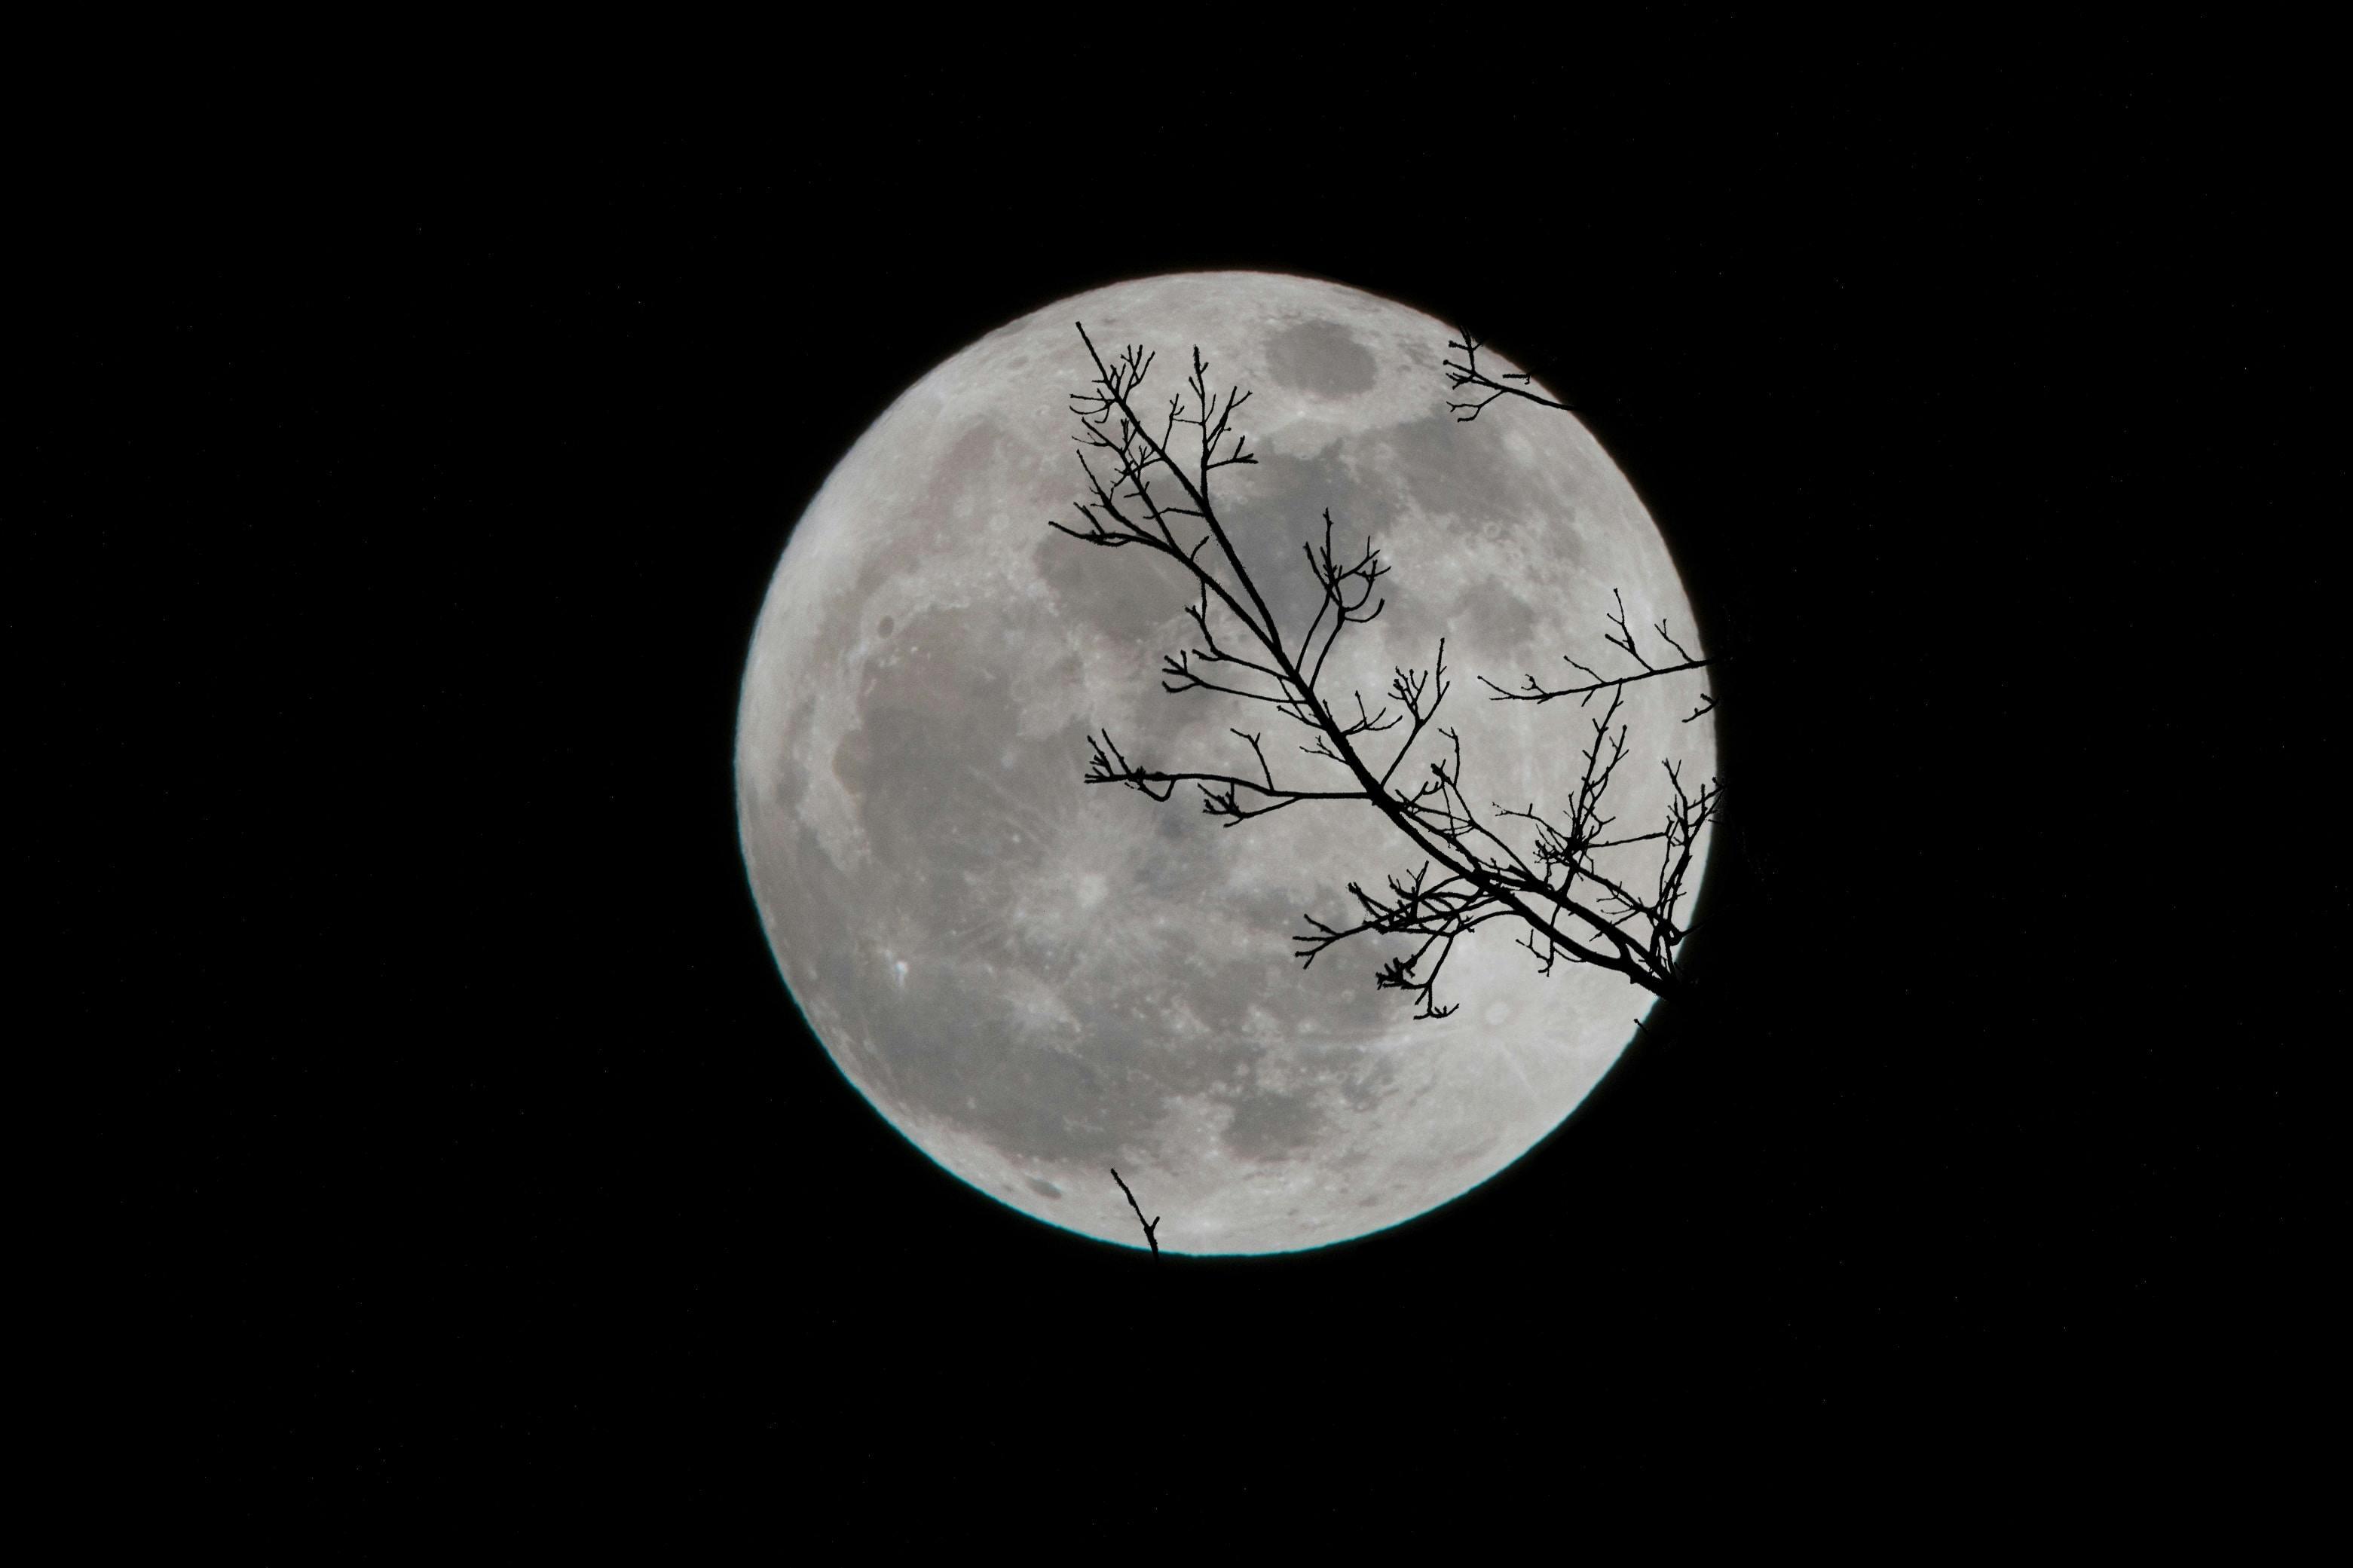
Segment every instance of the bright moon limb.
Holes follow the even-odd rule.
[[[792,532],[755,629],[742,693],[736,754],[739,824],[751,884],[782,974],[837,1067],[890,1123],[945,1170],[1026,1215],[1124,1247],[1145,1244],[1111,1168],[1161,1217],[1160,1247],[1177,1253],[1276,1253],[1327,1245],[1392,1226],[1458,1196],[1510,1164],[1563,1121],[1618,1058],[1651,998],[1617,975],[1561,964],[1546,978],[1499,922],[1464,938],[1446,973],[1454,1016],[1425,1022],[1371,973],[1393,950],[1361,937],[1302,972],[1289,941],[1306,915],[1350,912],[1346,883],[1411,871],[1419,858],[1367,804],[1312,802],[1240,826],[1082,782],[1088,732],[1106,727],[1163,767],[1234,761],[1232,700],[1160,690],[1161,657],[1189,643],[1191,588],[1170,563],[1086,546],[1046,527],[1084,492],[1067,398],[1093,374],[1076,331],[1160,353],[1147,394],[1172,395],[1197,344],[1215,382],[1255,394],[1239,417],[1260,462],[1218,473],[1220,514],[1284,630],[1304,628],[1319,592],[1299,552],[1329,507],[1341,534],[1373,535],[1392,568],[1384,616],[1341,640],[1324,690],[1380,692],[1394,667],[1426,667],[1441,635],[1460,679],[1441,719],[1461,731],[1467,790],[1509,805],[1556,801],[1572,785],[1585,723],[1574,707],[1484,701],[1477,683],[1599,659],[1613,589],[1636,626],[1666,621],[1696,656],[1693,618],[1664,543],[1624,475],[1570,415],[1504,405],[1466,425],[1447,411],[1446,325],[1399,304],[1326,281],[1222,272],[1132,280],[1057,303],[989,333],[910,387],[843,458]],[[1693,693],[1663,680],[1628,692],[1629,762],[1610,797],[1622,823],[1664,816],[1666,760],[1704,779],[1715,771],[1713,721],[1682,721]]]

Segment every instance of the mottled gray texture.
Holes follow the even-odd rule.
[[[1471,789],[1514,805],[1558,797],[1585,724],[1575,708],[1486,704],[1473,676],[1560,675],[1563,652],[1597,663],[1612,586],[1640,625],[1665,616],[1692,647],[1690,614],[1662,542],[1625,479],[1573,418],[1512,404],[1467,426],[1445,414],[1442,325],[1395,303],[1333,285],[1265,274],[1147,279],[1068,300],[995,331],[911,387],[843,459],[795,531],[765,605],[745,676],[736,759],[742,837],[754,890],[790,989],[843,1072],[892,1122],[943,1166],[1026,1214],[1129,1246],[1144,1239],[1106,1168],[1119,1166],[1176,1252],[1271,1252],[1329,1243],[1408,1219],[1493,1174],[1560,1121],[1615,1058],[1648,998],[1614,977],[1562,970],[1546,981],[1498,927],[1467,942],[1447,976],[1454,1018],[1420,1024],[1369,974],[1395,948],[1359,940],[1302,973],[1289,952],[1303,911],[1345,913],[1345,885],[1413,864],[1368,806],[1314,805],[1223,829],[1184,794],[1166,806],[1081,782],[1088,729],[1108,724],[1136,760],[1171,767],[1247,763],[1227,727],[1264,728],[1280,774],[1306,787],[1328,787],[1272,719],[1218,697],[1163,694],[1154,671],[1189,630],[1183,575],[1157,557],[1090,548],[1045,528],[1082,491],[1065,395],[1089,379],[1077,319],[1104,345],[1140,341],[1161,353],[1148,391],[1177,392],[1191,344],[1201,343],[1214,382],[1255,390],[1240,420],[1261,463],[1221,473],[1221,510],[1283,626],[1296,635],[1316,603],[1299,552],[1329,506],[1344,539],[1373,533],[1395,566],[1383,618],[1343,641],[1325,685],[1377,696],[1394,664],[1425,665],[1444,634],[1456,684],[1445,715],[1462,729]],[[1639,689],[1620,808],[1630,823],[1662,809],[1662,756],[1713,771],[1710,725],[1677,725],[1696,689]]]

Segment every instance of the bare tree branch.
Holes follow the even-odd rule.
[[[1385,705],[1369,706],[1359,690],[1335,702],[1321,685],[1335,646],[1346,628],[1373,621],[1387,604],[1377,586],[1388,571],[1369,534],[1361,551],[1335,549],[1336,522],[1325,509],[1322,540],[1302,544],[1319,593],[1314,615],[1288,640],[1234,547],[1213,499],[1213,476],[1221,468],[1255,461],[1230,421],[1250,395],[1237,388],[1213,393],[1198,347],[1183,395],[1148,422],[1138,395],[1155,358],[1139,344],[1107,359],[1080,325],[1095,380],[1070,399],[1090,499],[1075,503],[1080,525],[1050,524],[1080,542],[1106,548],[1141,547],[1172,560],[1193,578],[1196,645],[1166,656],[1161,686],[1172,694],[1202,691],[1268,706],[1309,731],[1299,752],[1344,770],[1342,787],[1303,788],[1279,778],[1258,731],[1229,730],[1250,751],[1250,771],[1165,770],[1131,761],[1106,731],[1090,736],[1087,783],[1117,784],[1165,803],[1181,783],[1196,786],[1205,811],[1229,826],[1307,801],[1363,801],[1376,809],[1421,862],[1410,874],[1385,876],[1380,891],[1350,882],[1356,919],[1330,923],[1311,914],[1294,942],[1303,966],[1337,943],[1368,932],[1409,941],[1375,971],[1376,985],[1407,993],[1419,1018],[1447,1017],[1460,1005],[1439,1003],[1435,987],[1461,939],[1493,920],[1515,921],[1544,973],[1563,960],[1609,970],[1661,996],[1681,990],[1676,951],[1686,935],[1677,918],[1696,838],[1715,811],[1715,784],[1689,795],[1671,766],[1674,804],[1657,830],[1614,835],[1603,803],[1627,752],[1627,727],[1618,721],[1626,686],[1703,667],[1659,623],[1653,629],[1682,662],[1653,663],[1630,632],[1619,597],[1607,640],[1640,668],[1613,679],[1569,660],[1592,679],[1588,687],[1496,693],[1523,701],[1609,694],[1582,756],[1582,773],[1560,818],[1473,801],[1464,791],[1461,735],[1434,721],[1450,689],[1443,638],[1429,668],[1396,668]],[[1595,857],[1637,845],[1657,845],[1662,865],[1640,895]],[[1482,376],[1467,332],[1448,369],[1451,384],[1514,393],[1556,409],[1564,405]],[[1377,765],[1365,738],[1402,729],[1396,751]],[[1446,743],[1416,772],[1402,766],[1429,735]],[[1171,446],[1180,426],[1193,431],[1192,451],[1180,456]],[[1519,843],[1499,829],[1525,823]]]

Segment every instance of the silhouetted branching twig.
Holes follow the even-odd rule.
[[[1464,401],[1449,401],[1448,407],[1454,412],[1458,422],[1473,422],[1487,406],[1506,395],[1525,399],[1545,406],[1566,411],[1570,406],[1530,390],[1531,377],[1520,372],[1503,372],[1500,378],[1480,369],[1477,357],[1482,342],[1465,330],[1459,340],[1449,340],[1447,347],[1461,353],[1461,359],[1446,359],[1440,362],[1451,389],[1470,388],[1485,395]]]
[[[1566,654],[1563,660],[1588,678],[1588,684],[1553,689],[1543,687],[1532,674],[1524,677],[1522,689],[1510,691],[1482,676],[1481,679],[1494,694],[1490,700],[1542,703],[1560,698],[1575,697],[1582,707],[1595,694],[1607,690],[1614,694],[1637,682],[1705,668],[1710,660],[1693,658],[1669,632],[1665,621],[1655,622],[1651,630],[1673,650],[1681,662],[1662,666],[1653,665],[1641,651],[1628,626],[1621,596],[1613,589],[1614,608],[1607,617],[1616,629],[1605,636],[1605,640],[1634,659],[1640,668],[1635,673],[1605,679],[1594,668]],[[1713,700],[1703,692],[1700,705],[1682,721],[1687,723],[1713,710]]]

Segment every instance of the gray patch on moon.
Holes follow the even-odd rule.
[[[1504,582],[1486,580],[1468,584],[1453,599],[1445,620],[1464,667],[1490,671],[1506,668],[1515,659],[1526,660],[1532,668],[1536,661],[1529,658],[1538,616],[1535,605]],[[1515,688],[1517,679],[1491,675],[1501,686]]]
[[[1381,439],[1388,469],[1398,476],[1415,504],[1433,513],[1445,515],[1493,540],[1525,531],[1530,518],[1541,519],[1549,534],[1567,520],[1559,514],[1564,496],[1543,471],[1516,456],[1506,443],[1502,422],[1485,416],[1469,425],[1442,415],[1403,424],[1386,431]],[[1573,537],[1563,541],[1564,547],[1574,550]]]
[[[1226,1147],[1247,1159],[1256,1161],[1277,1160],[1317,1143],[1324,1120],[1311,1094],[1262,1089],[1233,1100],[1233,1114],[1220,1136]]]
[[[1331,397],[1344,397],[1368,391],[1378,383],[1378,366],[1372,353],[1355,339],[1344,325],[1327,321],[1313,321],[1275,332],[1268,342],[1268,361],[1275,380],[1285,385]]]
[[[1249,766],[1229,727],[1262,728],[1278,770],[1303,784],[1326,764],[1298,756],[1287,721],[1218,697],[1165,695],[1154,673],[1162,655],[1190,641],[1186,580],[1144,552],[1092,548],[1041,526],[1082,494],[1062,394],[1085,379],[1073,319],[1108,343],[1143,341],[1161,353],[1152,386],[1172,391],[1197,340],[1219,380],[1257,391],[1241,420],[1262,463],[1220,473],[1226,516],[1292,638],[1315,603],[1299,551],[1332,507],[1341,547],[1371,532],[1396,567],[1384,618],[1343,640],[1327,689],[1378,696],[1393,663],[1424,664],[1443,634],[1458,689],[1597,653],[1595,600],[1623,585],[1634,620],[1690,621],[1662,543],[1624,481],[1573,421],[1458,426],[1445,416],[1443,382],[1421,370],[1447,329],[1391,302],[1305,279],[1225,274],[1124,283],[1010,323],[921,380],[861,438],[809,506],[778,568],[747,666],[738,742],[739,811],[747,869],[779,966],[816,1034],[860,1092],[934,1161],[1023,1211],[1126,1247],[1141,1243],[1103,1165],[1150,1180],[1167,1250],[1261,1253],[1324,1244],[1408,1219],[1493,1174],[1561,1121],[1620,1050],[1640,994],[1585,972],[1542,980],[1507,939],[1471,938],[1449,975],[1464,1014],[1430,1025],[1369,980],[1391,948],[1356,942],[1301,970],[1290,950],[1303,913],[1346,914],[1346,881],[1409,871],[1418,858],[1363,806],[1314,804],[1228,830],[1184,794],[1166,805],[1080,783],[1086,731],[1104,724],[1163,766]],[[1477,787],[1514,801],[1557,787],[1567,739],[1550,710],[1474,708],[1468,691],[1449,700]],[[1710,767],[1709,725],[1675,729],[1677,691],[1635,715],[1635,745]]]
[[[1166,559],[1132,547],[1117,552],[1122,570],[1103,571],[1103,563],[1110,553],[1043,528],[1029,554],[1039,576],[1050,588],[1057,614],[1077,618],[1105,637],[1130,637],[1141,627],[1161,629],[1171,639],[1190,629],[1182,613],[1189,599],[1181,570]]]

